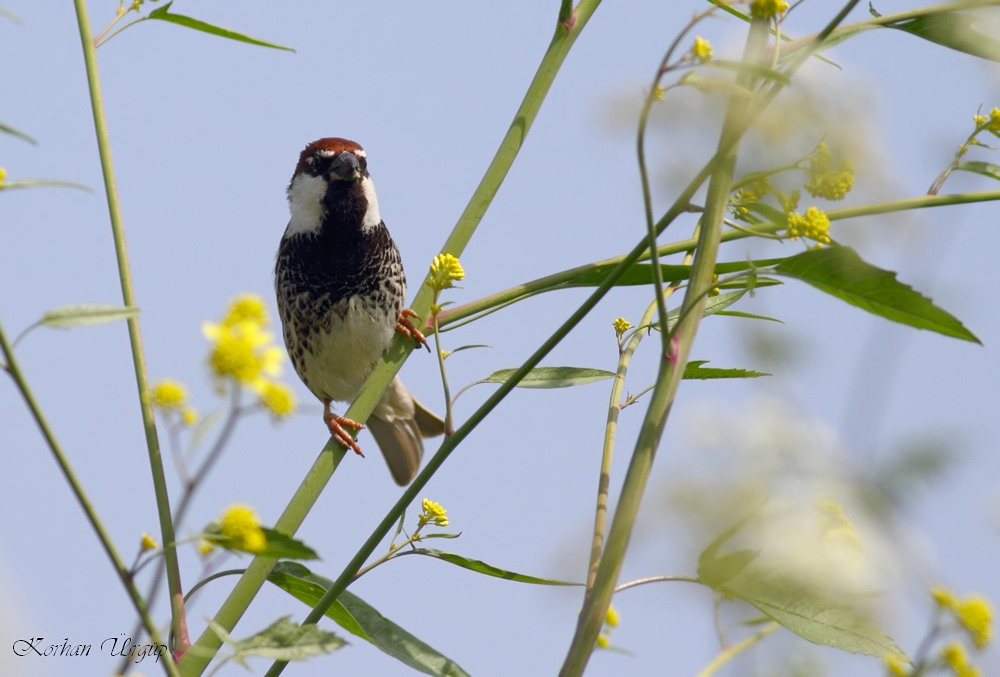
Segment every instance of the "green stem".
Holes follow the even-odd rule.
[[[0,328],[0,348],[6,360],[5,370],[9,373],[21,394],[65,479],[91,525],[142,622],[152,642],[158,645],[164,644],[155,623],[151,617],[146,603],[136,586],[132,575],[118,553],[110,536],[105,529],[97,512],[72,468],[25,379],[22,374],[14,353],[1,326]],[[170,656],[164,655],[164,666],[170,676],[176,677],[180,674],[176,665]]]
[[[554,35],[508,131],[491,163],[452,232],[442,247],[441,252],[459,256],[471,238],[512,164],[565,57],[601,0],[582,0],[572,15],[574,22],[558,22]],[[294,534],[332,475],[345,450],[329,442],[296,492],[275,528],[283,533]],[[362,390],[344,415],[357,421],[365,421],[383,392],[412,349],[412,344],[397,336],[383,360],[373,371]],[[227,632],[231,631],[265,581],[275,561],[259,557],[254,560],[214,618]],[[221,639],[210,629],[206,629],[180,664],[184,675],[200,675],[221,646]],[[363,547],[361,561],[345,575],[348,579],[356,572],[396,521],[411,499],[400,500],[393,509],[388,526],[381,525]],[[428,314],[433,292],[424,280],[411,307],[423,318]],[[274,664],[269,674],[280,672],[280,664]],[[448,438],[441,449],[446,449],[452,438]]]
[[[560,673],[561,677],[576,677],[583,674],[607,614],[655,456],[700,320],[706,297],[702,292],[711,287],[717,252],[721,239],[721,227],[732,183],[737,144],[748,123],[748,100],[734,96],[730,101],[715,157],[710,164],[712,173],[698,237],[689,285],[682,304],[682,317],[670,334],[669,343],[661,357],[656,382],[624,481],[604,551],[601,556],[593,587],[587,590],[575,633]],[[743,61],[756,64],[767,44],[768,22],[756,19],[751,24]],[[754,79],[748,75],[740,75],[737,82],[747,91],[753,91]]]
[[[156,429],[138,317],[133,316],[127,319],[127,324],[134,369],[160,526],[172,613],[171,625],[174,635],[183,646],[188,642],[184,616],[180,572],[177,559],[174,532],[165,477]],[[100,85],[95,45],[92,36],[85,0],[74,0],[94,120],[95,132],[101,164],[124,305],[128,307],[136,307],[122,218],[112,161],[109,137]]]
[[[773,622],[766,626],[760,631],[752,636],[726,648],[717,655],[703,670],[699,672],[697,677],[711,677],[722,667],[736,656],[762,639],[780,627],[779,623]]]
[[[443,393],[445,405],[445,421],[444,425],[445,435],[451,434],[454,428],[453,419],[453,407],[445,363],[445,356],[441,344],[439,320],[439,313],[433,313],[432,317],[436,352],[442,381]],[[435,305],[437,300],[435,296]]]
[[[634,331],[627,348],[621,352],[615,377],[610,393],[608,413],[605,431],[600,470],[592,541],[586,586],[589,590],[594,584],[604,542],[607,514],[610,479],[618,418],[623,407],[622,398],[627,372],[633,355],[644,335],[643,331]],[[640,322],[640,326],[648,325],[659,307],[655,300],[647,308]]]

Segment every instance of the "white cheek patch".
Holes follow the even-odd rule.
[[[382,221],[376,196],[373,182],[370,176],[363,176],[360,181],[363,192],[368,204],[367,210],[362,222],[362,228],[367,229],[377,227]]]
[[[288,193],[291,217],[285,234],[290,235],[319,232],[324,216],[322,201],[325,196],[327,187],[326,181],[321,177],[316,177],[303,173],[297,176],[289,188]]]

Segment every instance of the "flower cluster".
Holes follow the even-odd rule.
[[[771,18],[784,13],[788,10],[789,4],[784,0],[751,0],[750,7],[752,17],[757,18]]]
[[[446,515],[447,511],[439,504],[424,497],[422,504],[422,512],[418,517],[418,529],[429,523],[442,527],[448,526],[449,522]]]
[[[793,240],[801,238],[814,240],[819,245],[830,244],[831,240],[828,233],[830,224],[827,214],[815,207],[810,207],[804,215],[797,212],[790,212],[787,217],[788,229],[788,237]]]
[[[613,606],[609,606],[605,619],[604,625],[600,633],[596,643],[598,648],[606,649],[610,647],[610,637],[613,631],[619,625],[619,617],[617,612]]]
[[[835,164],[833,154],[825,143],[821,142],[811,160],[808,168],[809,178],[804,187],[812,196],[834,201],[843,199],[853,186],[855,178],[855,171],[851,162],[845,158],[839,158]]]
[[[464,279],[464,271],[458,258],[450,254],[447,253],[438,255],[434,258],[430,267],[430,278],[427,284],[436,292],[453,287],[453,281]]]
[[[623,317],[620,317],[614,320],[612,324],[615,330],[617,338],[620,340],[623,334],[627,331],[632,328],[632,324]]]
[[[178,414],[183,424],[189,426],[194,424],[198,419],[198,412],[188,404],[188,398],[186,389],[179,381],[164,379],[157,382],[152,388],[152,405],[167,415]]]
[[[266,308],[262,299],[254,295],[243,295],[236,298],[230,305],[221,323],[215,324],[207,322],[203,324],[203,334],[212,344],[208,359],[209,368],[216,378],[222,381],[229,381],[248,388],[258,394],[260,405],[267,409],[275,419],[285,418],[294,412],[296,404],[293,393],[288,386],[276,380],[281,374],[283,350],[274,344],[273,335],[267,331],[268,318]]]
[[[981,127],[983,130],[988,131],[996,136],[1000,137],[1000,108],[994,107],[987,116],[978,114],[974,116],[974,120],[977,127]]]
[[[702,62],[708,61],[712,59],[714,55],[714,51],[712,46],[709,41],[700,36],[696,36],[690,53],[692,57]]]
[[[935,588],[931,591],[934,599],[940,608],[950,613],[958,623],[969,635],[977,649],[981,649],[989,643],[992,637],[992,622],[993,612],[989,601],[981,595],[971,595],[960,599],[945,588]]]
[[[257,516],[251,508],[245,505],[233,505],[226,510],[218,522],[210,526],[205,535],[205,542],[212,545],[218,545],[227,549],[257,554],[267,549],[267,537],[260,525]]]

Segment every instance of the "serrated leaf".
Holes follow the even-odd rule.
[[[616,377],[614,372],[596,369],[572,367],[536,367],[527,373],[525,377],[518,383],[518,387],[527,388],[559,388],[583,385]],[[501,384],[507,381],[517,370],[512,368],[499,370],[484,379],[475,382],[475,384],[484,383],[496,383]]]
[[[139,308],[118,306],[86,304],[57,307],[47,311],[38,322],[42,325],[57,328],[101,324],[129,318],[139,313]]]
[[[740,573],[759,556],[760,550],[742,549],[711,558],[704,557],[699,560],[698,577],[701,582],[713,588],[717,589]]]
[[[905,655],[903,651],[862,613],[850,605],[834,599],[811,587],[795,581],[794,573],[781,567],[753,562],[720,587],[723,592],[748,602],[790,631],[811,642],[834,647],[853,653],[859,653],[882,658]]]
[[[578,586],[583,584],[577,583],[536,577],[505,570],[475,559],[467,558],[457,554],[424,548],[419,548],[412,552],[442,560],[463,568],[482,574],[517,582],[541,585],[562,586]]]
[[[738,378],[755,378],[765,376],[770,376],[771,374],[752,370],[733,368],[710,368],[701,366],[708,362],[704,360],[691,361],[686,364],[682,378],[690,380],[698,380]]]
[[[162,6],[152,11],[145,19],[159,20],[178,25],[224,38],[258,46],[294,52],[291,48],[268,42],[255,38],[193,18],[168,12],[173,2],[168,2]]]
[[[994,61],[1000,61],[1000,42],[973,29],[973,25],[976,21],[982,19],[982,15],[969,11],[943,11],[939,9],[922,15],[886,24],[887,27],[898,29],[951,49]]]
[[[290,620],[290,616],[286,616],[273,623],[262,631],[248,638],[241,640],[234,640],[216,621],[209,621],[213,631],[235,651],[231,658],[242,664],[244,659],[250,657],[262,657],[272,660],[289,661],[302,660],[329,653],[343,646],[347,642],[328,631],[322,630],[313,624],[298,625]]]
[[[995,179],[1000,180],[1000,166],[995,164],[981,161],[964,161],[956,164],[954,169],[977,173]]]
[[[894,272],[883,270],[865,262],[850,247],[834,246],[816,250],[811,250],[784,259],[773,269],[774,273],[798,279],[851,304],[887,319],[920,329],[926,329],[952,337],[979,343],[978,339],[953,316],[907,285],[898,281]]]
[[[376,610],[351,592],[344,590],[325,615],[347,631],[368,642],[409,667],[425,674],[447,677],[468,677],[467,673],[453,661],[435,650],[383,616]],[[312,573],[309,569],[299,563],[282,561],[277,563],[267,579],[310,607],[314,606],[332,584],[330,580]]]

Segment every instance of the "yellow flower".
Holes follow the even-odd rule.
[[[460,263],[458,258],[450,254],[447,253],[438,255],[434,258],[430,267],[430,279],[427,284],[436,291],[451,288],[453,287],[452,281],[464,279],[464,271]]]
[[[822,244],[830,244],[831,241],[828,234],[830,223],[826,213],[814,207],[810,207],[804,215],[794,211],[788,215],[788,237],[792,240],[802,238],[810,239]]]
[[[631,323],[624,318],[620,317],[612,322],[616,335],[619,339],[622,335],[632,327]]]
[[[197,548],[199,552],[202,556],[206,556],[214,550],[215,546],[211,541],[205,540],[201,540],[198,544]]]
[[[654,95],[658,101],[665,101],[665,93],[666,91],[664,87],[660,85],[656,85],[654,89]]]
[[[145,551],[157,549],[159,545],[155,539],[151,535],[147,533],[143,533],[141,539],[141,550]]]
[[[0,167],[0,184],[2,184],[6,177],[6,170],[2,167]]]
[[[597,639],[596,644],[598,648],[605,649],[609,648],[610,644],[609,637],[601,633]]]
[[[259,296],[251,294],[243,294],[235,298],[230,304],[222,324],[227,327],[245,322],[252,322],[262,327],[268,323],[268,317],[265,303]]]
[[[614,607],[609,605],[608,610],[606,614],[605,624],[610,627],[617,627],[619,623],[619,616],[617,612]]]
[[[996,135],[1000,135],[1000,108],[995,107],[991,111],[987,122],[985,119],[986,124],[985,129]]]
[[[953,670],[957,674],[961,674],[962,670],[968,667],[968,657],[962,644],[956,641],[948,644],[944,646],[941,652],[941,657],[945,664]]]
[[[256,516],[252,509],[244,505],[234,505],[227,509],[219,523],[220,544],[228,548],[253,553],[263,552],[267,546],[266,535],[260,526]]]
[[[889,655],[884,658],[885,666],[889,674],[895,677],[907,677],[910,673],[905,656]]]
[[[184,407],[181,413],[182,421],[185,426],[192,426],[198,421],[199,417],[197,410],[189,406],[188,407]]]
[[[750,5],[751,15],[755,18],[770,18],[783,13],[788,10],[789,4],[784,0],[751,0]]]
[[[992,639],[992,609],[988,600],[980,595],[971,595],[959,601],[955,607],[955,616],[959,623],[969,634],[977,649],[982,649]]]
[[[187,396],[186,390],[182,384],[176,381],[168,379],[164,379],[159,381],[154,385],[152,393],[152,402],[154,406],[166,411],[180,411],[184,406],[186,402]]]
[[[287,417],[294,413],[296,406],[296,400],[291,388],[282,383],[268,381],[264,383],[259,392],[260,402],[265,408],[269,410],[275,420],[282,419]]]
[[[944,609],[954,609],[956,604],[956,599],[954,594],[949,590],[943,587],[938,586],[931,588],[931,594],[938,606]]]
[[[700,36],[696,36],[691,50],[691,54],[698,59],[702,61],[707,61],[713,58],[714,52],[713,48],[710,42]]]
[[[272,344],[273,338],[271,334],[262,330],[260,325],[252,321],[243,321],[235,324],[226,324],[216,325],[209,323],[203,323],[203,334],[213,343],[208,360],[211,369],[219,378],[230,378],[256,390],[264,385],[263,376],[280,377],[283,351]]]
[[[855,171],[851,162],[845,158],[840,158],[834,165],[833,154],[825,143],[821,142],[811,160],[808,170],[810,176],[804,187],[811,195],[829,200],[840,200],[852,189],[855,178]]]
[[[423,513],[418,517],[418,527],[421,527],[432,521],[436,526],[448,526],[449,522],[446,516],[446,510],[439,504],[424,497],[422,504]]]

